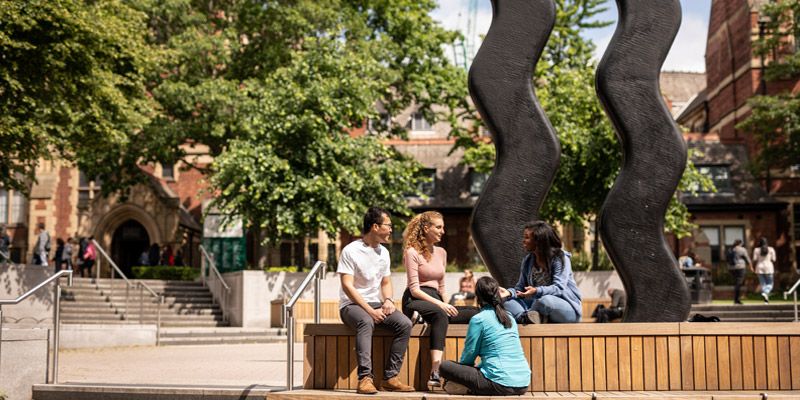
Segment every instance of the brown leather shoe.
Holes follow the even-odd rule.
[[[357,394],[375,394],[379,392],[374,385],[372,377],[367,376],[359,380],[357,390]]]
[[[381,389],[384,391],[401,392],[413,392],[415,391],[414,387],[407,385],[403,383],[395,376],[386,380],[385,379],[381,385]]]

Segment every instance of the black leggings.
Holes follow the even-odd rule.
[[[440,367],[440,373],[442,378],[466,386],[472,395],[498,395],[502,396],[513,395],[522,395],[527,391],[527,387],[516,388],[504,386],[487,379],[476,367],[461,364],[447,360],[444,360]]]
[[[404,292],[402,299],[402,305],[403,313],[411,319],[414,311],[418,312],[426,323],[430,326],[431,350],[444,350],[445,338],[449,323],[460,324],[464,324],[469,323],[470,318],[480,311],[477,307],[456,307],[459,312],[455,317],[449,318],[447,314],[439,307],[435,304],[428,301],[414,298],[411,293],[408,287]],[[419,286],[423,292],[436,299],[442,301],[441,297],[436,289],[425,286]]]

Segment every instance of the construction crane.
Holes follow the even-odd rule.
[[[476,25],[478,5],[478,0],[469,0],[466,21],[466,27],[462,31],[464,38],[459,42],[453,44],[453,60],[455,64],[465,69],[468,69],[476,52],[476,44],[477,40]],[[458,30],[462,28],[461,23],[461,13],[459,14]]]

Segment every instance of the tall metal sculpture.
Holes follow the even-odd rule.
[[[659,87],[660,70],[680,26],[681,13],[679,0],[617,0],[620,16],[616,31],[598,67],[596,79],[598,95],[617,132],[623,148],[623,164],[619,176],[607,197],[600,213],[600,232],[604,245],[624,284],[628,299],[625,322],[656,321],[686,321],[691,305],[687,285],[663,235],[663,222],[668,204],[676,189],[686,165],[687,149],[681,134],[662,98]]]
[[[470,94],[488,129],[492,132],[497,155],[495,167],[473,211],[471,229],[475,244],[490,272],[505,286],[513,286],[519,275],[519,267],[524,253],[521,243],[521,234],[524,224],[531,219],[535,219],[554,178],[560,160],[560,147],[554,131],[537,100],[532,87],[533,72],[552,29],[555,19],[555,6],[552,0],[492,0],[493,18],[489,31],[474,60],[469,75]]]
[[[660,70],[680,25],[681,14],[679,0],[617,0],[620,18],[615,34],[598,68],[597,77],[598,94],[617,132],[623,148],[623,167],[600,212],[600,230],[604,244],[624,284],[628,297],[625,321],[683,321],[688,317],[690,302],[687,286],[663,236],[663,218],[686,164],[686,145],[661,97],[658,84]],[[556,135],[535,97],[532,85],[533,71],[552,29],[555,18],[555,6],[552,0],[492,0],[493,20],[486,38],[474,60],[469,76],[470,93],[488,129],[492,132],[497,152],[496,166],[474,210],[471,229],[477,248],[490,271],[503,285],[512,285],[518,276],[520,262],[524,254],[520,243],[522,227],[526,221],[538,218],[538,212],[551,185],[559,164],[560,150]]]

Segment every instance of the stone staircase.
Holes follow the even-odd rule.
[[[126,286],[123,280],[117,279],[112,283],[110,279],[75,278],[72,287],[64,286],[62,291],[61,314],[62,324],[73,324],[155,323],[157,319],[157,305],[154,298],[146,290],[143,294],[133,286],[130,290],[126,306]],[[199,282],[144,280],[146,284],[156,292],[165,294],[165,303],[161,308],[161,327],[217,327],[230,325],[223,318],[222,312],[218,305],[214,303],[211,292]]]
[[[214,328],[162,328],[160,336],[160,345],[207,345],[230,344],[259,343],[275,343],[286,342],[286,330],[282,328],[249,328],[227,327],[216,327]]]
[[[782,303],[784,304],[753,304],[735,305],[731,304],[719,305],[693,305],[691,310],[690,317],[698,313],[707,316],[716,316],[720,318],[721,322],[790,322],[794,321],[794,310],[792,304]]]

